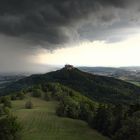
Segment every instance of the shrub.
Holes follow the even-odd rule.
[[[17,98],[15,94],[11,95],[11,100],[16,100]]]
[[[41,97],[43,93],[44,92],[40,89],[33,89],[32,94],[33,97]]]
[[[0,139],[3,140],[20,140],[20,137],[21,133],[20,133],[22,128],[20,124],[17,122],[17,118],[12,116],[4,116],[0,118]]]
[[[51,99],[51,92],[47,92],[43,94],[45,95],[44,96],[43,99],[47,101],[50,101]]]
[[[10,109],[12,105],[11,102],[10,97],[8,96],[4,96],[3,98],[2,96],[1,102],[3,103],[4,107],[9,107]]]
[[[21,92],[17,94],[17,97],[21,100],[22,100],[26,97],[25,96],[23,92]]]
[[[31,100],[27,101],[25,104],[25,108],[28,109],[32,109],[33,107],[33,102],[32,104]]]

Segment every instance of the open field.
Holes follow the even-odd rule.
[[[140,82],[134,81],[127,81],[137,86],[140,86]]]
[[[19,101],[14,101],[12,102],[13,106],[13,113],[17,115],[23,126],[24,127],[23,132],[22,140],[107,140],[109,139],[96,132],[96,131],[89,128],[88,124],[83,121],[70,119],[68,118],[62,118],[55,115],[55,109],[57,105],[57,103],[55,102],[47,102],[40,99],[35,98],[31,98],[32,101],[34,105],[34,108],[32,109],[25,109],[24,106],[27,99]]]

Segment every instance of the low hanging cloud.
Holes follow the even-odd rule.
[[[67,43],[85,40],[108,40],[112,41],[110,35],[113,39],[113,33],[120,28],[126,27],[130,28],[128,27],[132,26],[128,23],[134,22],[137,26],[138,22],[137,19],[138,19],[140,7],[138,7],[140,3],[139,0],[134,0],[133,2],[130,0],[11,0],[2,0],[0,3],[0,33],[5,35],[14,37],[21,38],[37,45],[41,45],[49,49],[54,49],[60,45]],[[116,38],[122,38],[120,34],[120,36]]]

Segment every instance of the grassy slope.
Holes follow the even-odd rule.
[[[14,112],[18,117],[22,123],[24,127],[23,134],[23,140],[94,140],[109,140],[97,132],[89,128],[87,124],[84,122],[79,120],[75,120],[67,118],[61,118],[55,115],[55,108],[57,104],[56,102],[47,102],[40,99],[34,98],[33,98],[31,99],[34,105],[34,109],[29,110],[25,109],[24,108],[25,100],[19,101],[14,101],[13,104],[13,110]]]
[[[137,86],[140,86],[140,82],[134,81],[127,81]]]

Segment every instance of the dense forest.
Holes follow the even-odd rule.
[[[48,74],[33,75],[29,77],[20,80],[11,84],[5,88],[1,90],[1,95],[13,92],[19,91],[21,90],[37,84],[42,84],[50,82],[57,82],[62,84],[77,91],[93,100],[97,101],[115,103],[121,103],[130,104],[133,102],[139,102],[140,100],[140,87],[137,86],[124,81],[109,77],[94,75],[84,72],[81,71],[76,68],[74,68],[70,70],[66,68],[53,72],[47,73]]]

